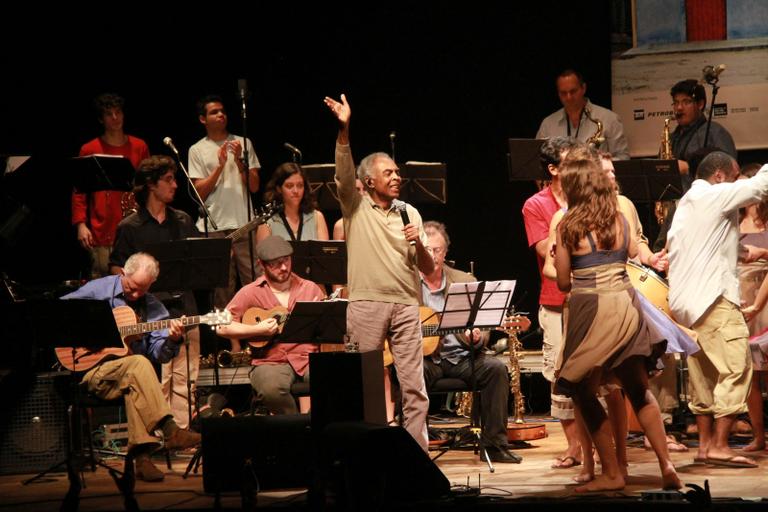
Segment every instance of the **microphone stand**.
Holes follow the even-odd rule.
[[[703,147],[708,147],[708,140],[713,116],[713,112],[715,101],[719,88],[717,84],[718,80],[716,77],[706,82],[712,86],[712,98],[709,111],[705,136]]]
[[[185,176],[190,187],[193,192],[191,195],[192,199],[198,204],[198,209],[202,218],[203,218],[204,224],[205,237],[208,238],[208,222],[210,221],[213,230],[218,230],[217,226],[214,220],[210,216],[210,211],[196,189],[186,168],[183,163],[177,150],[175,147],[171,147],[172,150],[175,156],[180,168]]]
[[[238,83],[241,102],[242,132],[243,141],[242,158],[245,187],[247,218],[247,222],[252,221],[252,201],[250,187],[250,180],[249,157],[247,129],[247,79],[239,79]],[[251,273],[251,280],[255,280],[255,264],[253,246],[253,232],[249,230],[248,235],[249,256]]]

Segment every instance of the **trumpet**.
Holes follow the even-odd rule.
[[[221,350],[218,354],[217,359],[217,363],[220,368],[243,366],[247,366],[250,364],[252,357],[252,352],[248,349],[237,352],[233,352],[229,350]]]

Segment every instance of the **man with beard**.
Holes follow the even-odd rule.
[[[289,242],[275,235],[271,235],[260,242],[257,248],[258,263],[263,267],[264,274],[238,291],[227,306],[232,315],[232,323],[218,328],[217,333],[221,336],[239,340],[252,339],[267,340],[278,332],[278,321],[271,316],[255,324],[242,323],[243,314],[250,308],[254,307],[266,310],[281,306],[291,312],[297,301],[316,301],[324,299],[324,294],[317,284],[302,278],[291,272],[293,249]],[[307,343],[281,343],[267,345],[263,357],[253,358],[250,376],[251,384],[258,397],[272,414],[295,414],[299,412],[290,391],[291,385],[298,381],[309,382],[309,353],[318,351],[318,345]]]

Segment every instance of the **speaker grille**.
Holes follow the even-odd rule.
[[[66,458],[66,404],[63,395],[70,377],[53,372],[36,375],[22,383],[13,384],[14,390],[5,390],[8,397],[0,410],[0,474],[31,473],[41,471]]]

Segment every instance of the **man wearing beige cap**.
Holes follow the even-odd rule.
[[[315,301],[324,299],[324,294],[317,284],[302,278],[291,272],[293,250],[291,245],[282,238],[272,235],[261,241],[257,247],[256,256],[264,271],[263,275],[239,290],[227,306],[232,315],[233,322],[216,330],[220,336],[240,340],[252,339],[267,340],[275,335],[279,328],[277,320],[270,315],[260,316],[266,319],[254,324],[242,323],[243,314],[250,308],[269,310],[281,306],[291,312],[297,301]],[[263,356],[252,360],[250,379],[257,396],[270,412],[277,414],[295,414],[299,411],[290,392],[291,385],[298,381],[309,381],[309,353],[316,352],[318,348],[316,344],[272,343],[266,345]]]

